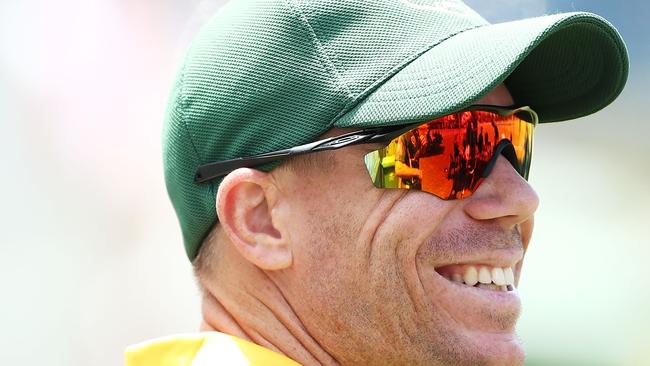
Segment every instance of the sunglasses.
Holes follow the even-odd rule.
[[[382,143],[384,147],[364,155],[364,162],[373,183],[377,188],[398,188],[425,191],[445,200],[469,197],[489,174],[494,166],[498,157],[503,155],[524,179],[528,178],[532,153],[533,131],[538,121],[536,113],[529,107],[512,108],[480,105],[474,105],[462,111],[451,114],[417,125],[373,128],[353,132],[286,149],[245,157],[210,163],[200,166],[195,175],[194,182],[201,183],[223,176],[238,168],[255,166],[303,154],[338,149],[353,145]]]

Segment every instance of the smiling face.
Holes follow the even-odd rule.
[[[523,364],[523,351],[514,332],[521,304],[509,272],[518,280],[522,260],[531,235],[533,214],[538,204],[537,195],[505,158],[499,157],[494,169],[474,194],[466,199],[445,201],[425,192],[377,188],[373,186],[363,161],[363,155],[378,147],[361,145],[330,152],[319,153],[318,164],[306,164],[299,169],[280,169],[274,176],[288,214],[277,216],[281,223],[291,228],[288,234],[294,255],[291,268],[271,274],[287,300],[311,335],[341,364],[399,364],[420,365],[443,364]],[[512,100],[505,87],[499,87],[478,103],[510,106]],[[498,284],[474,285],[478,280]]]

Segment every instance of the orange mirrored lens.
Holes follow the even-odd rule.
[[[468,197],[476,190],[495,162],[495,152],[500,152],[504,146],[511,144],[516,156],[513,166],[523,177],[527,178],[532,150],[532,140],[534,125],[531,119],[524,120],[519,113],[507,116],[488,111],[465,111],[443,117],[423,124],[393,139],[386,147],[367,154],[364,159],[369,172],[375,186],[381,188],[398,188],[422,190],[433,194],[443,199],[452,199]]]

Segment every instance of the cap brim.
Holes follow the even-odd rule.
[[[518,105],[530,105],[538,114],[542,123],[571,119],[594,113],[611,103],[621,92],[627,79],[628,69],[628,57],[624,43],[616,29],[601,17],[588,13],[565,13],[485,26],[468,30],[451,37],[430,49],[381,83],[365,93],[365,97],[335,121],[334,127],[361,127],[403,124],[427,120],[453,112],[470,105],[504,81]]]

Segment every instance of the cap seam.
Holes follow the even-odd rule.
[[[320,62],[328,73],[332,75],[336,81],[336,86],[344,91],[349,100],[353,100],[354,96],[347,85],[341,81],[343,80],[327,52],[326,48],[318,38],[313,28],[309,22],[305,14],[299,7],[292,4],[292,0],[284,0],[289,9],[294,13],[301,22],[311,38],[313,44],[318,52]]]
[[[187,62],[184,62],[182,66],[180,71],[179,82],[179,94],[178,101],[175,105],[175,108],[180,116],[180,120],[182,123],[186,133],[188,134],[188,138],[192,147],[192,149],[196,157],[200,164],[202,164],[202,160],[199,155],[194,140],[187,123],[187,115],[184,110],[187,106],[187,97],[185,91],[186,78],[187,68]],[[192,47],[190,45],[190,53]]]
[[[375,89],[403,69],[408,65],[430,50],[448,39],[466,31],[482,27],[490,24],[480,24],[478,25],[472,26],[454,33],[452,33],[432,44],[423,47],[409,56],[404,58],[402,62],[388,70],[374,82],[367,87],[343,107],[339,113],[332,119],[331,123],[333,123],[352,109],[357,104],[371,93]]]
[[[341,66],[341,63],[336,52],[329,46],[327,42],[322,42],[317,38],[317,39],[322,47],[325,55],[330,63],[331,63],[340,84],[340,85],[344,87],[350,100],[354,98],[354,93],[351,89],[349,83],[344,82],[343,79],[339,73],[337,67]],[[311,8],[306,0],[305,3],[306,5],[303,9],[305,16],[307,22],[310,15],[312,20],[309,24],[310,27],[314,33],[314,37],[317,37],[313,29],[312,23],[319,27],[323,26],[316,16],[313,16],[314,12],[312,6]]]
[[[199,164],[199,166],[203,164],[203,160],[198,152],[194,138],[188,126],[187,119],[187,114],[183,111],[187,106],[187,97],[185,91],[185,87],[187,63],[185,62],[181,68],[179,92],[179,102],[175,104],[175,108],[179,114],[184,129],[187,134],[193,152]],[[209,186],[210,194],[211,196],[215,196],[215,182],[213,181]],[[213,219],[213,224],[218,221],[217,216],[215,211]],[[208,234],[204,234],[202,240]]]

